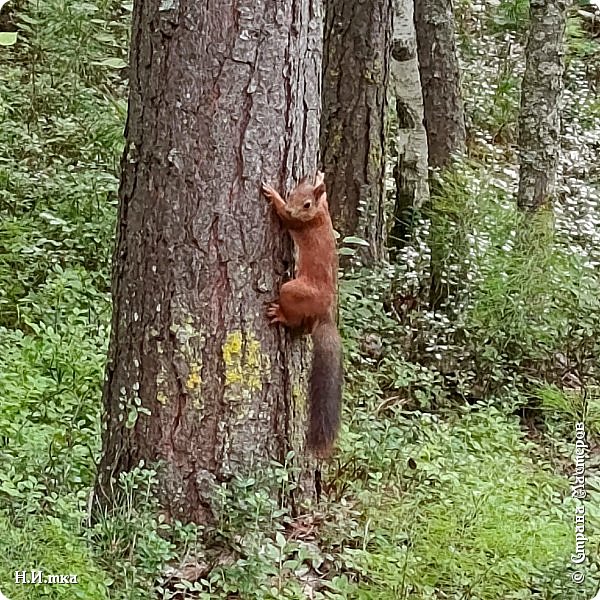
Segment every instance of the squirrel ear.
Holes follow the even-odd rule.
[[[314,197],[316,202],[318,202],[321,197],[325,192],[325,183],[321,181],[319,184],[314,187],[313,192]]]

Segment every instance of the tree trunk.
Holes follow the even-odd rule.
[[[418,211],[429,199],[428,178],[428,152],[426,132],[423,123],[423,101],[417,56],[416,35],[413,18],[414,10],[414,0],[394,0],[394,18],[391,69],[391,91],[395,102],[398,125],[397,144],[397,162],[394,169],[394,177],[396,185],[395,195],[394,220],[390,233],[388,247],[393,248],[400,248],[410,239],[414,217]]]
[[[523,210],[534,211],[549,201],[553,194],[560,151],[560,102],[563,86],[563,44],[566,21],[567,3],[563,0],[530,0],[530,28],[526,51],[526,67],[522,83],[519,125],[520,175],[518,194],[518,206]]]
[[[451,0],[415,0],[415,23],[417,38],[419,64],[423,94],[425,121],[429,152],[429,166],[433,168],[448,166],[454,153],[464,152],[466,135],[463,106],[460,89],[460,77],[455,36],[454,19]]]
[[[334,226],[344,236],[358,236],[368,241],[370,245],[363,258],[370,261],[382,258],[384,253],[385,150],[388,102],[387,97],[391,43],[392,13],[391,0],[366,0],[362,2],[347,0],[327,0],[326,5],[324,54],[323,61],[323,108],[320,144],[321,154]]]
[[[104,391],[106,428],[96,490],[100,505],[109,506],[114,501],[112,489],[119,474],[144,462],[161,461],[161,501],[167,515],[186,521],[210,521],[211,488],[236,472],[253,469],[272,458],[282,461],[290,449],[302,451],[304,433],[306,352],[302,343],[292,343],[289,334],[267,324],[264,304],[275,297],[290,258],[291,244],[259,189],[262,178],[284,190],[305,173],[315,173],[318,148],[321,59],[321,8],[319,0],[263,1],[260,11],[250,0],[235,3],[151,0],[136,0],[133,13],[129,108],[122,171],[117,248],[114,263],[112,335]]]

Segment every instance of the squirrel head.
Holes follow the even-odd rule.
[[[317,215],[327,211],[326,198],[326,192],[323,173],[317,172],[314,182],[310,182],[307,177],[303,178],[295,188],[290,193],[286,202],[289,214],[293,219],[304,222],[311,222]]]

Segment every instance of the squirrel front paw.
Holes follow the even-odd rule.
[[[267,200],[272,201],[276,199],[279,195],[277,191],[271,186],[268,184],[264,182],[262,182],[261,187],[263,193]]]

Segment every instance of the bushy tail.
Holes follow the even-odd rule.
[[[309,420],[307,440],[308,447],[317,457],[326,458],[331,454],[340,424],[343,377],[342,354],[341,340],[333,321],[319,322],[312,333],[314,352],[310,379],[309,400]]]

